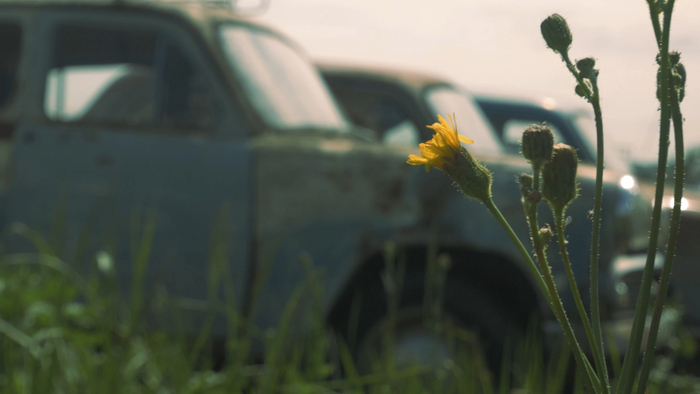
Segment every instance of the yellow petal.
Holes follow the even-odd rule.
[[[457,132],[456,121],[456,115],[450,116],[449,112],[447,115],[449,119],[451,128],[454,129],[455,133]]]
[[[432,129],[436,131],[442,127],[443,126],[439,123],[433,123],[432,125],[428,125],[425,127]]]
[[[424,157],[416,155],[409,155],[407,163],[413,165],[423,165],[428,163],[428,159]]]
[[[460,141],[467,144],[473,144],[474,142],[473,140],[466,137],[458,134],[458,137],[459,141]]]

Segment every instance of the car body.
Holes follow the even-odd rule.
[[[323,75],[338,100],[355,124],[375,130],[386,144],[404,144],[411,145],[428,140],[432,132],[422,125],[433,123],[436,114],[455,111],[459,130],[476,142],[467,148],[494,173],[494,199],[522,240],[528,240],[516,179],[518,173],[531,170],[523,158],[518,155],[519,144],[510,145],[499,138],[502,134],[492,128],[477,105],[478,101],[463,89],[444,80],[406,71],[332,65],[320,65]],[[622,348],[626,341],[636,288],[634,284],[639,277],[645,258],[640,240],[646,241],[647,227],[642,231],[637,225],[637,220],[648,220],[649,203],[642,203],[635,187],[624,188],[620,181],[624,175],[607,169],[604,173],[605,191],[603,205],[604,218],[601,233],[601,297],[606,328]],[[555,129],[556,142],[570,143],[578,149],[580,156],[579,171],[580,195],[567,212],[573,223],[567,226],[568,246],[579,288],[584,292],[584,302],[588,303],[590,240],[591,222],[587,213],[592,208],[595,177],[594,156],[591,151],[578,148],[584,142],[575,132],[563,139],[557,128],[565,129],[559,122],[572,122],[568,116],[543,110],[544,118],[538,116],[526,117],[517,124],[520,136],[527,126],[544,121]],[[465,248],[479,247],[488,253],[501,254],[506,253],[513,266],[523,271],[521,258],[510,250],[510,243],[494,232],[488,237],[499,237],[495,244],[483,239],[471,240],[467,234],[458,244]],[[577,320],[559,255],[550,249],[549,257],[558,286],[572,320]],[[485,275],[478,279],[479,285],[490,289],[494,293],[510,293],[514,290],[499,286],[499,272],[497,276]],[[459,206],[446,203],[451,211],[447,215],[463,215],[463,221],[472,221],[470,216],[485,208],[472,205]],[[461,106],[444,104],[431,98],[435,90],[450,90],[453,97],[460,97]],[[536,312],[546,317],[545,325],[554,336],[560,330],[545,306]],[[540,205],[540,224],[553,223],[545,203]],[[486,148],[498,145],[495,151],[482,152],[478,142],[486,140]],[[382,119],[376,114],[386,114],[390,108],[393,113],[392,121]],[[482,224],[496,226],[492,218]],[[449,200],[454,196],[443,194],[442,199]],[[396,134],[402,134],[404,140],[397,139]],[[411,127],[400,125],[410,121]],[[413,136],[405,132],[410,129]],[[664,259],[658,256],[659,263]]]

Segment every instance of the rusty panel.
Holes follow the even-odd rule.
[[[347,138],[312,134],[307,136],[293,135],[271,135],[262,137],[255,142],[256,227],[255,234],[257,244],[256,257],[259,275],[265,286],[256,308],[258,315],[257,323],[262,328],[274,326],[292,291],[307,275],[300,263],[300,256],[307,253],[315,266],[324,268],[327,293],[332,295],[347,280],[358,259],[363,240],[377,234],[396,234],[396,229],[409,226],[417,222],[419,215],[416,193],[407,193],[410,172],[416,170],[406,164],[407,153],[400,150],[391,150],[377,143],[370,143]]]

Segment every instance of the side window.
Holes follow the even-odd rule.
[[[145,30],[76,26],[59,26],[55,33],[54,50],[50,69],[46,76],[44,108],[47,117],[54,121],[92,123],[128,126],[158,126],[206,129],[215,127],[218,112],[212,93],[204,79],[172,41],[154,32]]]
[[[0,110],[5,109],[14,97],[17,90],[17,77],[21,46],[22,33],[21,28],[18,24],[8,23],[0,23],[0,53]]]
[[[384,144],[399,146],[417,146],[420,141],[420,133],[400,103],[386,95],[377,93],[343,88],[331,85],[331,89],[353,123],[357,125],[374,131]]]

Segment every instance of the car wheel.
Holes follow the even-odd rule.
[[[390,361],[396,367],[412,365],[431,365],[441,367],[456,362],[460,357],[483,356],[485,361],[484,366],[495,374],[500,368],[504,345],[508,337],[521,335],[525,329],[514,322],[507,310],[493,295],[470,282],[457,278],[446,277],[442,307],[437,317],[424,306],[425,277],[421,271],[407,271],[402,288],[399,306],[393,316],[387,313],[387,308],[382,308],[384,314],[372,316],[361,315],[362,326],[358,331],[360,335],[356,349],[357,368],[360,372],[370,373]],[[386,294],[382,297],[371,297],[375,304],[370,310],[376,312],[376,302],[387,302]],[[370,303],[367,299],[362,305]]]

